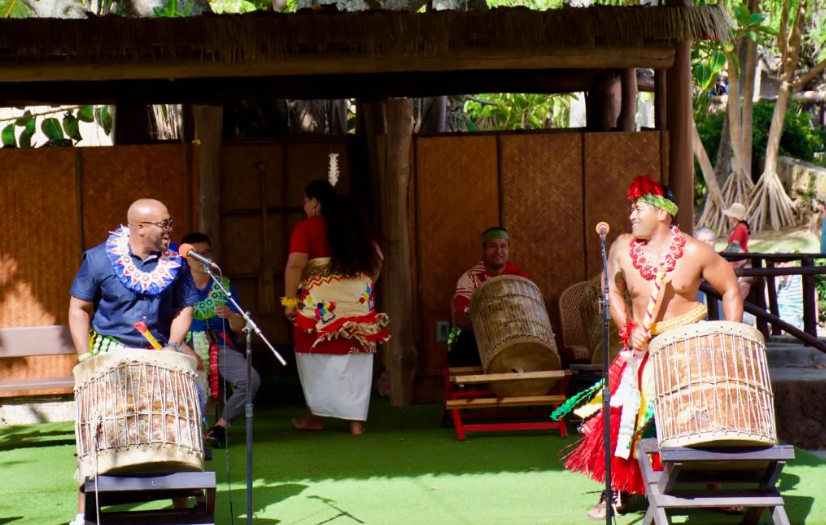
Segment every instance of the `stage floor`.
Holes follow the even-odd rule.
[[[564,440],[547,433],[495,434],[471,435],[467,442],[457,442],[452,428],[437,428],[439,405],[392,408],[386,399],[374,399],[365,436],[349,436],[344,422],[331,421],[327,431],[300,433],[290,427],[290,418],[302,416],[301,406],[258,406],[255,412],[254,483],[254,523],[258,525],[384,524],[403,525],[533,525],[589,523],[584,514],[598,497],[601,485],[561,469],[559,450],[575,442],[576,436]],[[72,424],[58,423],[0,428],[0,525],[63,525],[75,515],[76,495],[73,481],[75,444]],[[779,484],[792,524],[826,525],[826,461],[799,449],[796,460],[785,468]],[[224,451],[216,451],[206,468],[216,471],[219,483],[216,510],[216,524],[245,523],[245,454],[243,421],[239,421],[230,433],[229,465],[230,481],[228,486]],[[707,524],[739,523],[739,518],[706,511],[676,517],[674,523]],[[636,510],[619,518],[619,524],[639,523],[644,511],[644,499],[635,503]],[[268,392],[262,390],[261,405],[272,405]]]

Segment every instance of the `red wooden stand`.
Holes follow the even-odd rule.
[[[564,421],[550,421],[550,412],[566,401],[565,393],[571,378],[571,370],[540,372],[497,374],[485,375],[481,367],[444,368],[445,399],[439,425],[444,426],[450,413],[458,440],[465,440],[467,432],[528,430],[551,430],[558,429],[561,437],[567,437],[567,432]],[[484,386],[493,382],[538,379],[558,376],[560,379],[546,395],[498,398]],[[547,410],[513,410],[525,407],[547,407]],[[488,422],[467,424],[467,420],[488,420]],[[517,421],[528,419],[534,421]],[[495,422],[489,420],[505,420]]]

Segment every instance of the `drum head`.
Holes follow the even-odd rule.
[[[536,338],[526,337],[514,339],[493,358],[486,371],[487,374],[509,373],[517,373],[559,370],[561,364],[558,356],[548,344]],[[525,380],[491,383],[491,390],[499,397],[516,397],[538,395],[545,395],[558,382],[560,378],[550,378],[546,379]]]

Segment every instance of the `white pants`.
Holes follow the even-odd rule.
[[[325,417],[333,417],[347,420],[366,421],[369,407],[373,369],[373,353],[356,353],[344,355],[336,355],[316,353],[296,353],[298,371],[307,405],[314,415]]]

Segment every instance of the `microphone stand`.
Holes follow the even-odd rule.
[[[222,281],[215,276],[209,265],[204,264],[204,270],[222,291],[227,299],[240,313],[245,321],[244,331],[246,335],[246,349],[247,383],[245,413],[246,421],[246,514],[246,525],[252,525],[253,506],[252,487],[252,471],[253,443],[252,439],[253,417],[253,409],[252,394],[250,386],[252,382],[252,333],[258,335],[274,354],[282,366],[286,366],[286,362],[270,343],[252,319],[248,312],[244,311],[236,301],[228,289],[224,286]]]
[[[603,391],[603,408],[605,469],[606,512],[605,519],[606,525],[611,525],[613,516],[613,498],[611,476],[611,448],[610,425],[610,398],[611,394],[609,377],[610,359],[610,342],[609,337],[610,319],[609,281],[606,251],[606,242],[607,230],[603,229],[599,231],[601,247],[601,255],[603,267],[603,295],[600,301],[603,309]]]

